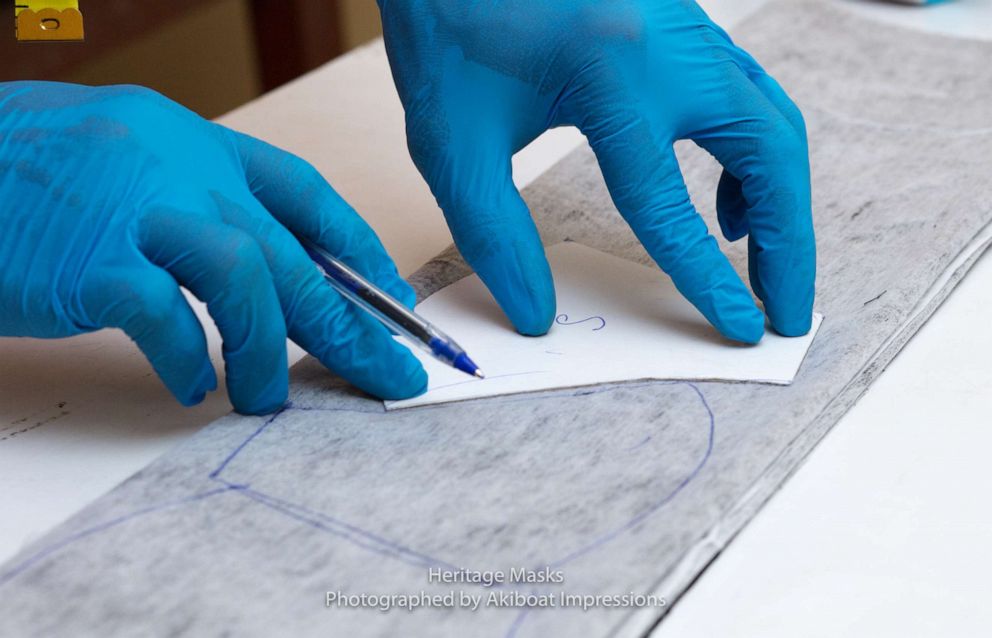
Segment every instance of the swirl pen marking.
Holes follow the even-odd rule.
[[[562,313],[555,318],[555,323],[562,325],[576,325],[591,321],[596,321],[601,322],[599,326],[591,329],[593,331],[597,331],[606,327],[606,319],[600,316],[592,316],[584,319],[573,321],[569,321],[569,315]]]

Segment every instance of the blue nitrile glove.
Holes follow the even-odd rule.
[[[287,335],[327,366],[367,392],[386,398],[408,398],[426,389],[426,375],[416,358],[380,324],[349,303],[324,282],[293,234],[310,238],[410,305],[414,291],[401,279],[375,234],[307,162],[267,144],[207,121],[150,90],[134,87],[96,88],[45,82],[0,83],[0,336],[64,337],[107,327],[122,328],[141,348],[162,380],[183,404],[195,404],[217,385],[202,328],[179,289],[182,284],[205,302],[223,337],[228,392],[235,409],[245,413],[267,413],[280,407],[287,397]]]
[[[533,222],[511,179],[511,156],[551,126],[575,125],[589,138],[617,207],[652,256],[685,295],[724,336],[743,342],[757,342],[763,334],[764,318],[745,285],[732,268],[689,199],[673,150],[673,141],[690,138],[717,157],[726,169],[716,197],[723,234],[732,241],[749,234],[750,281],[778,333],[800,336],[810,329],[814,290],[815,250],[811,214],[808,154],[803,116],[778,84],[691,0],[379,0],[388,55],[406,115],[409,151],[442,208],[460,251],[482,278],[517,329],[526,335],[547,332],[555,314],[554,284]]]

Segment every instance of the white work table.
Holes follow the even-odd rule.
[[[992,257],[986,257],[773,499],[699,579],[656,632],[655,637],[738,636],[977,636],[992,625],[988,574],[992,572],[992,521],[987,490],[988,450],[992,449],[992,332],[986,328],[992,312]],[[0,339],[0,562],[229,409],[223,388],[194,409],[182,409],[163,388],[133,344],[118,331],[103,332],[59,341]],[[311,161],[373,226],[406,275],[451,242],[440,213],[406,154],[402,114],[380,42],[356,51],[222,118],[222,122],[298,153]],[[880,19],[916,28],[992,39],[992,0],[963,0],[922,8],[849,0],[835,0]],[[575,131],[559,130],[545,136],[515,158],[515,180],[522,187],[583,141]],[[762,0],[711,0],[700,2],[717,21],[729,26],[762,4]],[[222,373],[219,338],[201,303],[194,306],[208,328],[212,358]],[[294,345],[291,360],[303,356]]]

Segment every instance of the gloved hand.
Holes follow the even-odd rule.
[[[380,324],[349,303],[325,283],[293,234],[311,239],[408,304],[414,303],[414,291],[402,280],[374,233],[307,162],[267,144],[207,121],[150,90],[133,87],[96,88],[45,82],[0,83],[0,336],[63,337],[107,327],[122,328],[142,350],[168,388],[185,405],[197,403],[217,384],[202,328],[180,291],[180,283],[204,300],[223,337],[228,392],[235,409],[245,413],[265,413],[280,408],[288,393],[286,334],[328,367],[368,392],[384,398],[408,398],[426,389],[426,375],[416,358]]]
[[[731,241],[749,234],[750,280],[775,329],[783,335],[802,335],[810,329],[815,275],[815,253],[805,126],[800,112],[778,84],[690,0],[379,0],[388,55],[405,112],[410,153],[444,212],[458,248],[486,284],[517,329],[527,335],[547,332],[555,314],[553,280],[533,221],[511,178],[511,156],[551,126],[574,125],[586,135],[597,157],[614,202],[650,254],[681,291],[725,337],[755,343],[763,335],[764,317],[691,204],[673,150],[673,141],[690,138],[714,155],[726,169],[718,188],[717,204],[722,232]]]

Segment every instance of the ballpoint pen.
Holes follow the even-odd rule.
[[[377,287],[352,269],[309,240],[300,238],[301,244],[327,281],[348,300],[356,304],[397,334],[404,336],[414,344],[440,361],[477,378],[484,379],[484,374],[455,341],[390,295]]]

